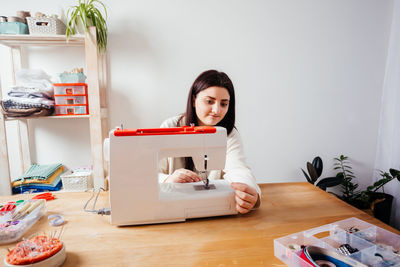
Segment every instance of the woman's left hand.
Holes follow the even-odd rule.
[[[247,213],[254,207],[257,202],[258,198],[258,192],[252,187],[246,184],[242,183],[233,182],[232,181],[231,186],[235,191],[236,208],[238,212],[243,214]]]

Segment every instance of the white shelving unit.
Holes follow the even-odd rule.
[[[94,184],[95,188],[105,187],[105,179],[106,173],[103,155],[103,140],[108,135],[109,125],[106,89],[106,68],[104,55],[99,55],[96,40],[96,29],[93,27],[89,27],[89,35],[85,36],[84,35],[71,37],[67,43],[65,35],[46,36],[38,35],[0,35],[0,44],[8,47],[11,60],[12,80],[15,85],[15,74],[21,67],[21,49],[25,46],[38,46],[42,47],[55,46],[78,46],[85,49],[85,54],[86,70],[88,89],[89,115],[67,116],[52,116],[38,117],[6,118],[0,112],[0,195],[11,195],[10,172],[6,133],[6,120],[17,120],[17,124],[19,136],[20,163],[24,173],[31,165],[31,160],[29,140],[29,121],[33,119],[37,120],[46,119],[89,119],[90,134]],[[0,99],[2,99],[2,92],[0,89]]]

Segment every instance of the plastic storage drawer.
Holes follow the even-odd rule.
[[[54,86],[54,94],[55,96],[60,95],[87,95],[87,84],[83,83],[55,83]]]
[[[88,106],[86,105],[82,105],[84,106],[56,106],[56,115],[62,116],[63,115],[88,115]]]
[[[88,104],[87,101],[87,97],[86,95],[80,96],[75,95],[67,96],[57,96],[56,94],[55,99],[55,104],[58,105],[84,105]]]

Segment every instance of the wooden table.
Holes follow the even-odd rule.
[[[203,219],[196,219],[181,223],[123,227],[112,226],[109,222],[109,216],[104,216],[83,212],[83,206],[89,198],[91,193],[55,193],[57,199],[47,202],[47,214],[28,231],[25,236],[43,232],[50,233],[59,228],[49,227],[47,216],[55,213],[62,214],[67,221],[62,238],[66,245],[67,259],[63,266],[162,266],[166,265],[189,266],[285,266],[280,260],[274,257],[273,239],[350,217],[358,218],[399,234],[399,232],[346,203],[308,183],[281,183],[279,184],[262,184],[262,203],[260,209],[245,215],[218,217]],[[96,208],[108,207],[108,193],[104,192],[99,198]],[[0,203],[13,199],[30,198],[29,194],[9,197],[0,197]],[[0,246],[1,265],[6,253],[6,248],[14,246],[14,244]]]

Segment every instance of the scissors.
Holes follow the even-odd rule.
[[[33,197],[32,199],[45,199],[47,201],[55,199],[54,195],[52,193],[48,192],[40,194],[39,194]]]

